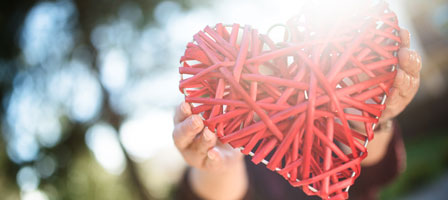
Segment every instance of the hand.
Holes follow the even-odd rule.
[[[378,163],[385,155],[387,151],[387,148],[392,137],[392,132],[393,130],[391,120],[404,110],[414,97],[419,87],[421,64],[421,58],[417,52],[409,49],[410,45],[410,33],[405,29],[401,29],[400,33],[401,41],[401,47],[398,53],[399,65],[394,83],[391,89],[390,94],[386,100],[386,108],[379,120],[382,129],[375,131],[375,139],[369,142],[368,147],[368,155],[362,162],[362,166],[371,166]]]
[[[380,123],[385,122],[395,117],[404,110],[404,109],[411,101],[414,97],[418,90],[420,81],[420,73],[422,64],[420,55],[415,51],[409,49],[410,45],[410,34],[408,30],[402,28],[400,32],[401,42],[401,48],[398,53],[399,65],[396,76],[395,81],[391,89],[390,94],[386,100],[386,108],[383,113],[380,119]]]
[[[228,144],[223,144],[218,141],[216,135],[204,126],[202,119],[199,115],[192,115],[190,104],[183,102],[176,110],[174,118],[175,127],[173,133],[174,143],[185,160],[192,168],[188,171],[189,175],[189,182],[193,191],[198,195],[204,199],[227,200],[238,199],[242,199],[247,192],[248,184],[248,178],[242,153],[237,150],[232,149]]]
[[[187,163],[191,166],[198,169],[219,171],[224,169],[224,167],[228,167],[236,162],[242,162],[243,155],[237,150],[233,150],[229,145],[225,145],[219,142],[215,134],[206,127],[205,128],[202,120],[199,115],[192,115],[190,104],[183,102],[177,107],[174,119],[175,127],[173,133],[173,137],[175,145]]]

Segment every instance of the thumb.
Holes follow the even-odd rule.
[[[215,147],[212,148],[207,151],[207,156],[205,162],[205,167],[208,169],[213,170],[217,170],[221,169],[223,160],[223,154],[219,148]]]

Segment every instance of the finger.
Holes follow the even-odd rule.
[[[418,90],[413,88],[407,91],[405,90],[400,90],[400,88],[395,88],[395,87],[391,89],[391,95],[387,98],[386,103],[386,109],[384,110],[380,119],[380,123],[388,120],[396,116],[403,111],[406,106],[408,105],[415,95],[417,91]]]
[[[216,145],[217,138],[215,134],[207,128],[204,128],[201,135],[195,139],[190,147],[189,146],[190,150],[195,151],[200,154],[206,155],[209,149]]]
[[[206,168],[205,165],[206,161],[208,158],[208,151],[213,148],[216,144],[217,140],[217,138],[214,133],[209,130],[208,128],[204,128],[204,129],[201,134],[198,134],[194,139],[190,145],[181,152],[187,162],[190,166],[201,168]]]
[[[398,95],[402,97],[406,97],[409,92],[409,91],[411,84],[411,78],[404,70],[400,69],[398,69],[397,72],[393,86],[394,88],[392,95]]]
[[[420,56],[416,51],[410,50],[406,48],[401,48],[398,54],[400,68],[413,77],[419,77],[420,72],[421,68],[421,58]]]
[[[400,32],[399,33],[401,40],[401,47],[404,48],[410,48],[410,33],[407,29],[401,28]]]
[[[204,125],[202,119],[197,115],[191,115],[190,117],[176,125],[173,132],[173,137],[175,145],[181,150],[185,149],[187,147],[191,144],[198,133],[203,129]]]
[[[204,164],[205,168],[214,170],[218,170],[219,168],[223,166],[222,163],[224,158],[222,153],[221,152],[217,147],[215,147],[207,151],[207,156],[204,162],[205,162]]]
[[[186,118],[192,114],[191,111],[191,107],[188,103],[184,102],[182,102],[176,109],[175,115],[174,118],[174,123],[177,124],[181,122],[186,119]]]

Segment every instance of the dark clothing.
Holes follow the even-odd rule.
[[[364,200],[377,199],[379,190],[386,184],[392,180],[404,169],[405,157],[404,147],[400,131],[395,123],[394,135],[389,144],[386,155],[380,162],[373,166],[365,167],[362,168],[361,174],[350,189],[349,194],[349,199],[360,199]],[[245,161],[249,177],[249,189],[244,199],[247,200],[275,200],[279,199],[284,200],[315,199],[321,199],[316,196],[308,196],[299,188],[292,187],[285,179],[276,173],[269,170],[262,164],[256,165],[250,161],[250,157],[246,157]],[[180,184],[176,193],[176,199],[187,200],[194,200],[201,199],[192,190],[189,184],[187,171]]]

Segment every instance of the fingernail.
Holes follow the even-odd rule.
[[[200,127],[202,122],[202,119],[197,115],[193,115],[191,119],[192,127],[195,128]]]
[[[203,132],[203,136],[206,141],[211,141],[211,140],[213,136],[212,134],[213,134],[207,127]]]
[[[210,160],[214,160],[216,158],[212,151],[213,150],[209,150],[207,154],[207,155]]]
[[[397,71],[396,80],[398,84],[403,84],[404,80],[405,76],[404,78],[405,75],[403,71],[404,70],[399,70]]]
[[[401,52],[400,58],[401,60],[401,64],[408,65],[409,63],[410,58],[410,54],[411,54],[409,49],[405,48],[403,48]]]
[[[403,70],[398,70],[397,73],[397,77],[399,78],[403,78],[404,77],[404,73]]]
[[[184,102],[183,104],[182,102],[181,109],[183,113],[188,113],[188,104]]]

